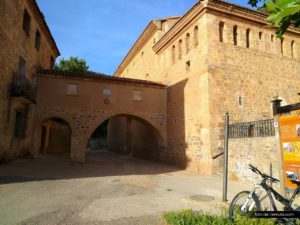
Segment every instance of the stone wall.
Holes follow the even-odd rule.
[[[229,178],[234,180],[247,181],[257,181],[257,177],[249,169],[249,164],[251,164],[259,169],[266,174],[270,174],[270,164],[272,164],[272,172],[273,176],[279,179],[279,169],[281,162],[278,156],[279,155],[277,147],[278,143],[276,137],[266,137],[262,138],[253,138],[229,139],[229,149],[228,166]]]
[[[210,101],[209,105],[211,118],[211,141],[212,151],[214,155],[222,151],[223,145],[223,138],[224,116],[226,112],[229,112],[231,123],[249,122],[264,119],[273,118],[273,115],[271,102],[275,96],[279,96],[288,104],[294,103],[298,101],[299,86],[296,81],[300,79],[300,58],[298,58],[299,46],[300,38],[292,33],[287,32],[284,37],[283,56],[281,52],[280,40],[276,39],[274,30],[241,20],[234,17],[225,17],[218,14],[210,14],[207,21],[209,38],[210,57],[208,58],[209,80],[209,97]],[[223,38],[223,42],[220,42],[219,23],[224,22]],[[238,26],[237,33],[237,46],[233,42],[233,27]],[[246,47],[246,30],[250,29],[249,48]],[[294,57],[291,56],[291,49],[287,43],[295,42],[294,50]],[[222,161],[217,160],[213,163],[216,168],[221,166]]]
[[[35,131],[34,147],[31,154],[38,156],[39,154],[42,124],[49,119],[54,118],[60,118],[67,122],[70,126],[72,135],[71,142],[71,156],[72,160],[81,162],[85,160],[85,150],[89,139],[98,126],[106,120],[117,116],[124,117],[128,116],[140,119],[151,125],[152,128],[158,132],[165,147],[166,143],[166,89],[163,87],[153,87],[131,83],[119,83],[74,77],[69,77],[45,75],[39,75],[37,80],[38,86],[38,90],[37,105],[35,113]],[[68,84],[78,84],[78,93],[75,95],[68,95]],[[133,100],[133,94],[135,90],[141,91],[143,97],[141,101],[137,101]],[[110,89],[111,93],[108,97],[103,94],[103,89]],[[116,127],[121,133],[125,131],[119,128],[123,127],[117,124]],[[105,104],[105,100],[109,100],[109,104]]]
[[[18,74],[20,56],[24,58],[26,62],[26,78],[31,81],[37,68],[49,68],[51,55],[55,59],[57,55],[50,46],[37,22],[31,11],[27,0],[17,0],[13,1],[9,0],[2,0],[0,6],[0,50],[0,72],[1,76],[0,91],[0,158],[3,157],[7,160],[17,157],[27,152],[30,147],[32,132],[32,118],[34,110],[33,106],[28,107],[27,103],[19,99],[13,99],[11,95],[13,77]],[[25,110],[28,108],[26,124],[26,136],[22,140],[13,138],[14,125],[16,110],[19,109]],[[23,29],[23,20],[24,10],[26,8],[31,18],[30,31],[28,36]],[[37,28],[40,32],[41,36],[41,44],[38,51],[35,47],[35,37]]]
[[[296,81],[300,79],[300,69],[299,65],[300,53],[300,42],[299,31],[289,31],[285,34],[283,42],[276,38],[275,30],[265,26],[265,17],[258,13],[222,2],[210,1],[200,1],[180,19],[170,31],[155,44],[150,41],[146,44],[150,57],[155,52],[154,56],[143,64],[133,63],[142,61],[141,55],[137,54],[124,70],[130,68],[129,73],[123,72],[121,76],[134,78],[145,68],[150,69],[149,74],[154,74],[150,79],[168,84],[168,97],[167,101],[168,115],[167,125],[168,143],[168,156],[171,161],[200,173],[211,173],[218,172],[222,166],[221,156],[213,161],[212,157],[223,151],[223,140],[224,114],[229,111],[232,122],[247,122],[272,118],[272,110],[270,101],[276,96],[283,98],[287,104],[299,101],[297,94],[299,86]],[[237,28],[237,44],[233,44],[233,28],[236,24]],[[222,42],[220,42],[220,22],[223,22]],[[198,35],[197,44],[195,44],[195,30],[198,26]],[[249,33],[249,42],[247,48],[247,28]],[[293,42],[293,55],[291,48]]]

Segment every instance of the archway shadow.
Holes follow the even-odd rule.
[[[106,151],[95,151],[93,152],[88,152],[87,154],[85,163],[75,163],[70,161],[68,155],[61,156],[49,155],[42,156],[36,159],[22,159],[6,164],[0,165],[0,184],[20,183],[50,180],[73,179],[92,178],[109,177],[116,177],[128,175],[154,175],[170,173],[182,170],[175,166],[139,159],[133,157]]]

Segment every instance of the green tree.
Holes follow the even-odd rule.
[[[264,7],[269,14],[270,14],[267,20],[272,23],[273,26],[277,28],[277,37],[281,37],[290,26],[293,25],[298,28],[300,28],[300,0],[274,0],[272,1],[265,1],[264,3]],[[251,6],[256,7],[258,3],[263,0],[248,0],[248,2]]]
[[[77,72],[82,73],[87,72],[89,67],[87,65],[85,60],[84,59],[80,59],[77,57],[69,57],[71,58],[67,59],[62,58],[59,62],[60,63],[56,64],[55,69],[60,71]]]

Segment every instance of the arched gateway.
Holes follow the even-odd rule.
[[[50,131],[45,128],[45,122],[52,121],[53,126],[60,126],[67,133],[66,124],[69,128],[71,161],[84,162],[86,146],[89,139],[98,126],[105,121],[109,120],[108,131],[108,148],[112,151],[135,155],[145,158],[161,160],[164,156],[164,151],[166,144],[166,108],[165,104],[166,92],[165,86],[158,83],[96,75],[92,74],[82,75],[50,71],[41,71],[38,75],[37,81],[39,88],[37,94],[37,105],[35,115],[35,129],[34,154],[37,155],[44,151],[48,143],[44,134]]]

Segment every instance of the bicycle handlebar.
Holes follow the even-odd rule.
[[[252,172],[259,174],[262,176],[263,176],[262,172],[258,169],[252,165],[250,164],[249,163],[250,169],[251,171],[252,169]]]
[[[249,165],[251,171],[260,175],[265,179],[268,179],[274,182],[279,182],[277,183],[281,182],[277,179],[261,172],[259,169],[250,164]]]

